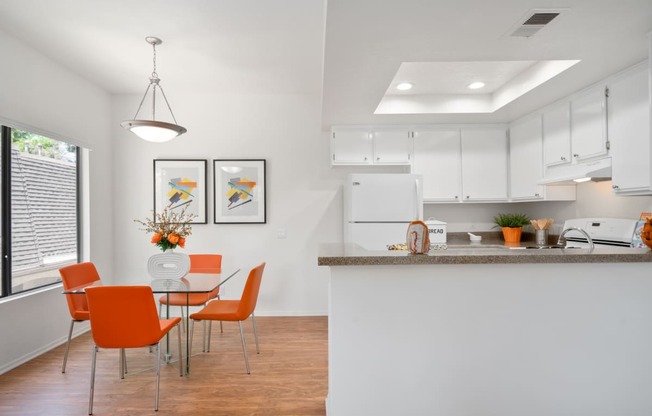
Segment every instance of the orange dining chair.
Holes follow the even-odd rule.
[[[64,267],[59,270],[62,280],[64,290],[67,290],[92,284],[100,281],[100,277],[94,264],[90,262],[85,262]],[[66,294],[66,299],[69,309],[71,317],[71,322],[63,362],[62,373],[65,373],[67,360],[70,346],[73,329],[75,322],[80,322],[89,320],[89,315],[87,302],[85,294]]]
[[[192,293],[188,294],[182,293],[172,293],[168,295],[164,295],[159,298],[159,316],[161,316],[162,308],[164,304],[181,307],[181,317],[184,318],[184,307],[189,306],[204,306],[210,299],[219,298],[219,287],[210,293]],[[216,254],[190,254],[190,267],[189,274],[196,273],[220,273],[221,269],[222,255]],[[192,277],[186,276],[187,279]]]
[[[252,320],[256,345],[256,353],[260,354],[254,312],[256,305],[263,273],[266,263],[263,262],[251,270],[248,277],[240,300],[214,300],[210,302],[200,311],[189,316],[193,321],[191,328],[190,340],[192,345],[192,337],[195,321],[211,321],[215,320],[224,321],[238,321],[246,366],[247,374],[250,374],[250,369],[242,323],[246,319],[251,316]],[[210,351],[210,337],[207,350]]]
[[[160,371],[160,341],[173,327],[177,326],[178,332],[179,364],[180,376],[183,376],[183,369],[181,345],[181,331],[178,327],[181,318],[159,319],[152,290],[149,286],[101,286],[87,288],[86,293],[89,310],[92,336],[95,344],[93,348],[89,406],[89,415],[92,415],[93,405],[96,359],[98,348],[110,348],[121,349],[121,353],[126,348],[135,348],[155,346],[157,354],[155,396],[155,411],[158,411]],[[122,367],[120,376],[125,376]],[[121,366],[125,360],[121,360]]]

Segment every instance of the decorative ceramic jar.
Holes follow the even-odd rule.
[[[179,279],[185,276],[190,271],[190,260],[188,255],[183,253],[177,253],[170,249],[165,252],[151,256],[148,261],[148,272],[153,279],[161,279],[165,278],[170,279]]]

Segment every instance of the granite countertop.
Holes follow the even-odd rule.
[[[412,254],[407,251],[396,250],[370,251],[356,245],[338,244],[325,244],[320,246],[318,261],[319,266],[390,265],[456,264],[491,264],[532,263],[615,263],[652,262],[652,252],[649,248],[596,247],[592,250],[580,248],[527,249],[526,247],[536,247],[532,236],[524,234],[522,241],[518,246],[507,246],[498,233],[473,233],[484,236],[481,243],[470,243],[467,233],[454,233],[448,236],[448,248],[444,250],[432,250],[427,254]],[[551,236],[549,242],[556,241],[555,236]]]

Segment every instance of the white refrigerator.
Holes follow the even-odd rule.
[[[349,174],[344,185],[344,237],[345,243],[354,243],[368,250],[387,250],[387,245],[394,244],[404,244],[406,240],[406,234],[409,223],[415,220],[422,220],[423,214],[422,176],[413,174]]]

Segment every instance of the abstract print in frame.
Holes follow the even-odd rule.
[[[186,207],[186,214],[193,214],[197,216],[192,220],[192,224],[207,224],[207,200],[206,196],[207,184],[206,180],[207,166],[207,160],[188,160],[154,159],[154,216],[158,215],[166,208],[173,212],[180,212]]]
[[[266,161],[262,159],[222,159],[213,161],[214,209],[214,223],[221,224],[266,223]]]

